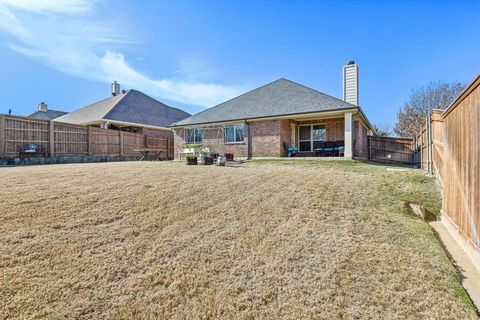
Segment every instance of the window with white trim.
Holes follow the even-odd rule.
[[[244,140],[244,124],[241,124],[237,125],[225,126],[225,141],[226,143],[237,142],[243,142]]]
[[[187,143],[201,143],[202,141],[204,130],[203,128],[192,128],[187,130]]]

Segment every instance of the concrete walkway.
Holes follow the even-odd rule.
[[[463,285],[467,291],[479,311],[480,309],[480,271],[475,266],[467,254],[453,237],[441,221],[435,221],[429,223],[442,243],[447,253],[463,277],[462,282]]]

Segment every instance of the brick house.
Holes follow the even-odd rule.
[[[258,88],[171,125],[174,132],[175,154],[176,159],[181,158],[183,146],[194,143],[208,148],[211,153],[225,154],[232,153],[236,158],[279,157],[288,156],[284,145],[298,147],[298,156],[318,156],[318,147],[328,142],[341,142],[344,146],[344,159],[366,159],[368,155],[368,135],[374,134],[374,129],[358,104],[358,69],[354,62],[350,62],[344,68],[344,101],[283,78]]]

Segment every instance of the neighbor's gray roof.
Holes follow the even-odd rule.
[[[334,97],[325,94],[283,78],[258,88],[203,111],[195,115],[175,123],[171,126],[179,126],[248,119],[297,114],[357,108],[356,106]]]
[[[48,110],[46,111],[36,111],[26,117],[28,118],[42,120],[52,120],[64,115],[68,113],[66,112],[54,110]]]
[[[165,127],[191,115],[177,108],[170,107],[136,90],[130,90],[125,93],[121,93],[72,112],[57,119],[57,121],[76,124],[86,124],[99,121],[105,119],[133,123],[143,125],[148,125],[161,127]]]

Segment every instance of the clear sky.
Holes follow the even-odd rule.
[[[393,125],[399,108],[407,100],[411,89],[435,80],[470,82],[480,71],[480,1],[217,1],[146,1],[78,0],[63,1],[51,0],[0,0],[0,113],[7,113],[11,107],[14,114],[25,115],[35,110],[38,103],[43,100],[53,109],[70,111],[110,96],[110,82],[117,80],[124,89],[136,88],[170,105],[195,113],[244,92],[282,77],[295,81],[340,98],[342,89],[342,66],[349,60],[356,60],[360,71],[360,104],[372,122]]]

